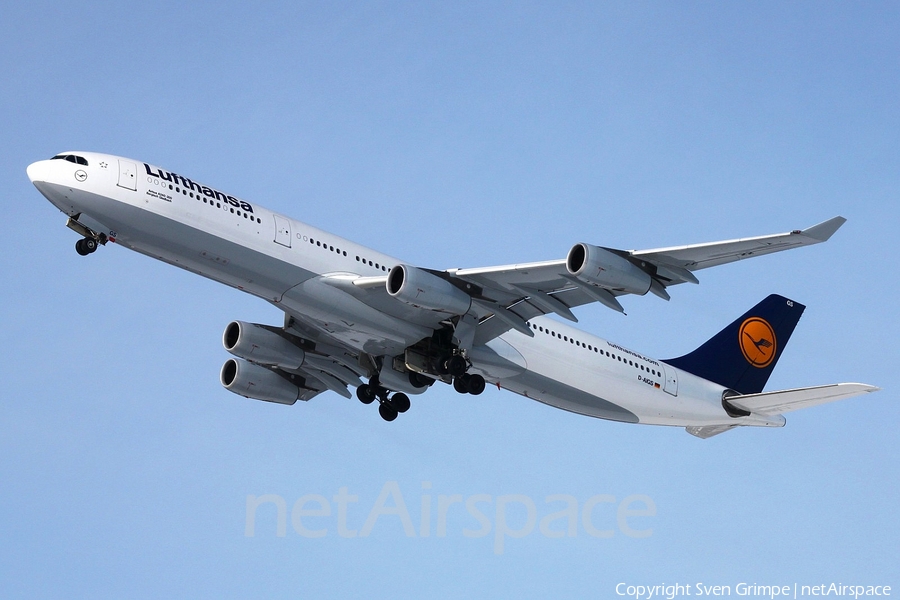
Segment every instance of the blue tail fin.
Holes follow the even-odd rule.
[[[686,355],[664,362],[682,370],[732,389],[742,394],[761,393],[806,306],[774,294],[769,296],[697,349]]]

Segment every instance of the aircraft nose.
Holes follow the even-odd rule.
[[[27,175],[32,183],[35,183],[47,180],[48,161],[44,160],[45,161],[38,161],[31,164],[26,168]]]

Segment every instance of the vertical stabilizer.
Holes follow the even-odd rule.
[[[697,349],[687,355],[664,361],[674,367],[732,389],[741,394],[755,394],[762,391],[806,306],[774,294],[769,296]]]

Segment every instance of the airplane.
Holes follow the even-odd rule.
[[[480,395],[489,384],[560,409],[612,421],[684,427],[690,434],[705,439],[741,426],[782,427],[786,412],[879,390],[870,384],[844,383],[771,392],[762,391],[805,307],[785,297],[770,295],[693,352],[671,359],[657,360],[565,324],[559,319],[577,322],[573,309],[594,302],[624,314],[620,296],[650,294],[669,301],[669,288],[684,283],[698,283],[697,270],[827,241],[846,221],[838,216],[806,229],[749,238],[647,250],[623,250],[577,242],[562,259],[482,268],[431,269],[400,260],[151,164],[107,154],[72,151],[30,164],[26,173],[39,192],[68,217],[67,226],[80,235],[75,250],[85,257],[111,242],[262,298],[285,313],[282,326],[233,321],[224,328],[223,345],[231,355],[220,371],[221,384],[229,391],[253,399],[289,405],[331,391],[351,399],[351,386],[364,405],[377,401],[380,417],[391,422],[410,408],[410,398],[438,382],[450,385],[459,393]]]

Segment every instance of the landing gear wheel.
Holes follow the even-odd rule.
[[[485,390],[486,384],[484,378],[480,375],[474,374],[476,375],[467,375],[468,379],[468,393],[475,395],[479,395]]]
[[[446,367],[449,374],[455,377],[459,377],[464,375],[468,368],[468,364],[465,358],[460,355],[453,355],[446,360]]]
[[[435,369],[439,375],[449,375],[448,364],[450,356],[446,356],[438,359]]]
[[[410,371],[409,378],[410,384],[417,388],[422,388],[427,387],[433,384],[434,380],[426,376],[419,373]]]
[[[79,255],[84,256],[88,255],[96,251],[98,244],[97,240],[93,238],[82,238],[76,242],[75,247],[76,250]]]
[[[398,411],[387,403],[386,402],[379,405],[379,413],[382,418],[386,421],[390,422],[396,419],[398,415]]]
[[[388,403],[391,407],[395,409],[398,413],[405,413],[410,407],[410,399],[406,394],[402,393],[395,393],[390,399]]]
[[[362,403],[367,404],[371,403],[375,400],[376,396],[376,391],[371,385],[367,384],[363,384],[359,386],[358,385],[356,393],[357,397]]]
[[[465,394],[469,392],[469,382],[470,378],[467,374],[462,376],[456,377],[453,380],[453,386],[456,392],[461,394]]]

